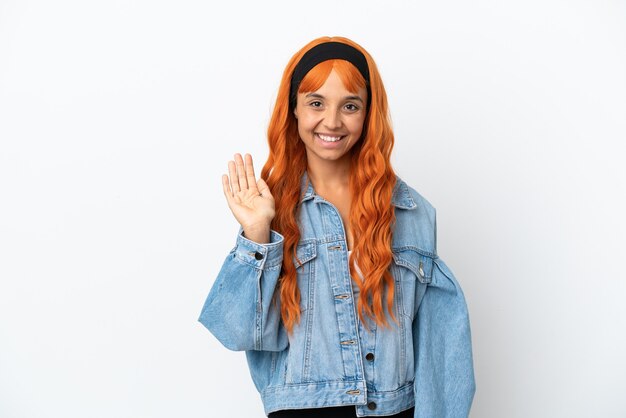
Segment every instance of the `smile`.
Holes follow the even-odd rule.
[[[327,142],[336,142],[342,139],[345,136],[333,136],[321,134],[317,133],[319,134],[316,134],[322,141]]]

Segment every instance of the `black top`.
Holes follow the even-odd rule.
[[[331,407],[306,409],[282,410],[273,412],[268,415],[269,418],[357,418],[355,406],[343,406],[341,407]],[[391,416],[387,416],[386,418],[413,418],[414,414],[414,407]]]

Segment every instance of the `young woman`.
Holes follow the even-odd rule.
[[[250,371],[269,417],[344,417],[369,416],[418,417],[467,417],[475,392],[468,313],[462,291],[449,268],[436,253],[435,209],[420,195],[395,175],[390,163],[394,137],[389,121],[386,94],[374,61],[364,49],[347,38],[317,38],[293,56],[285,69],[268,131],[270,154],[257,181],[251,156],[236,154],[221,182],[228,205],[241,227],[235,248],[228,255],[204,305],[199,319],[228,350],[245,350]]]

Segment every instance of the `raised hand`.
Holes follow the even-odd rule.
[[[245,164],[241,154],[237,153],[234,157],[234,161],[228,161],[228,175],[222,175],[223,190],[229,207],[237,220],[243,228],[245,237],[258,243],[268,243],[270,238],[270,225],[275,213],[275,203],[268,186],[263,179],[256,180],[254,170],[252,158],[249,153],[245,155]]]

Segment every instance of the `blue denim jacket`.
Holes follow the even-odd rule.
[[[206,300],[199,319],[225,347],[231,350],[245,350],[252,379],[261,396],[266,414],[277,410],[349,405],[355,405],[357,416],[389,416],[415,405],[415,418],[468,417],[475,389],[469,320],[464,295],[452,272],[436,254],[436,228],[435,209],[417,192],[398,178],[391,201],[396,209],[396,223],[392,241],[393,260],[390,270],[395,280],[394,307],[398,324],[390,320],[390,328],[379,326],[369,319],[365,324],[359,320],[348,263],[347,245],[341,218],[335,207],[315,193],[310,183],[306,182],[299,217],[301,236],[296,255],[302,264],[297,270],[297,280],[301,295],[301,320],[289,337],[281,323],[278,297],[273,301],[283,258],[283,236],[272,230],[269,244],[258,244],[246,239],[240,232],[235,248],[229,253]]]

